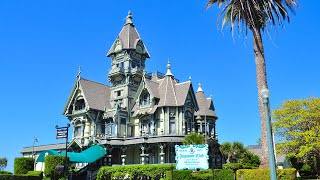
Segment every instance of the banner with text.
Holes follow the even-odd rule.
[[[176,157],[175,155],[176,165],[176,169],[181,170],[185,169],[194,170],[198,169],[203,170],[208,169],[209,167],[208,158],[209,160],[208,153],[208,144],[202,145],[204,144],[200,144],[198,145],[176,145],[175,148]]]

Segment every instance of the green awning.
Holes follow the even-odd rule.
[[[68,152],[68,154],[67,154],[70,160],[70,162],[81,163],[91,163],[96,161],[102,157],[106,154],[106,151],[103,146],[97,145],[95,145],[79,153],[73,152]],[[44,162],[44,158],[47,152],[49,156],[50,155],[59,155],[58,151],[52,150],[48,150],[51,152],[45,151],[41,152],[36,161],[37,162]],[[65,151],[64,151],[60,153],[61,156],[65,156]]]

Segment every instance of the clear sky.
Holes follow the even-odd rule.
[[[0,93],[1,131],[0,157],[6,157],[10,160],[6,170],[13,171],[13,158],[21,156],[20,151],[24,146],[32,146],[34,136],[38,137],[38,145],[64,142],[55,138],[55,125],[66,125],[69,121],[61,114],[76,78],[78,66],[82,67],[82,77],[108,84],[106,74],[110,68],[111,61],[106,54],[123,26],[128,10],[133,12],[133,21],[151,56],[147,61],[147,72],[158,70],[165,73],[167,58],[171,60],[172,72],[178,80],[185,81],[191,76],[195,91],[199,80],[207,96],[212,95],[218,117],[217,128],[220,142],[239,140],[246,145],[255,144],[260,135],[260,122],[258,112],[255,67],[251,34],[246,37],[236,33],[233,41],[228,29],[224,31],[219,30],[215,23],[220,10],[215,6],[205,11],[206,0],[180,1],[165,0],[161,1],[134,1],[130,0],[116,1],[94,0],[96,1],[74,0],[67,1],[61,0],[36,1],[10,0],[11,1],[0,1],[0,73],[1,84]],[[263,35],[267,65],[268,80],[271,96],[271,108],[279,106],[284,100],[320,96],[319,46],[320,39],[319,24],[318,1],[301,1],[296,16],[292,16],[291,23]]]

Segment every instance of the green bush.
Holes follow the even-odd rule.
[[[14,174],[8,171],[0,171],[0,175],[3,174]]]
[[[61,156],[49,155],[45,157],[45,168],[44,173],[46,177],[50,177],[52,179],[58,179],[63,177],[64,176],[64,172],[59,172],[55,171],[55,167],[58,166],[63,166],[65,163],[65,156]],[[70,159],[66,160],[69,161],[69,160]]]
[[[15,158],[14,161],[14,174],[27,174],[28,171],[32,171],[34,168],[34,160],[33,158],[21,157],[19,158]]]
[[[12,175],[6,174],[0,174],[0,180],[41,180],[43,179],[37,176],[32,176],[24,174],[15,175],[11,174]]]
[[[261,180],[270,179],[270,170],[268,169],[240,169],[236,171],[236,176],[238,180]],[[296,180],[296,169],[292,168],[288,168],[290,169],[277,169],[277,179],[280,180]]]
[[[239,170],[237,169],[242,169],[243,168],[243,164],[237,163],[226,163],[228,164],[223,164],[222,167],[224,169],[230,169],[234,171]]]
[[[130,178],[131,179],[145,178],[149,178],[155,180],[159,180],[159,179],[164,177],[166,172],[172,168],[176,168],[175,167],[168,164],[157,165],[153,164],[149,164],[147,165],[142,165],[122,166],[113,166],[115,167],[107,166],[101,167],[98,172],[97,176],[97,180],[113,179],[112,178],[112,177],[121,178],[122,176],[126,176]]]
[[[233,180],[234,178],[234,174],[233,170],[229,169],[215,169],[214,172],[214,179],[223,180]]]
[[[43,172],[41,171],[28,171],[27,175],[32,176],[37,176],[41,178],[42,180],[43,176]]]
[[[164,179],[169,180],[173,179],[176,180],[192,180],[192,170],[173,170],[173,174],[172,172],[171,169],[170,171],[166,171],[166,178]]]

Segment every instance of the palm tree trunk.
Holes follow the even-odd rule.
[[[252,30],[253,37],[254,51],[256,67],[256,76],[258,92],[258,98],[259,110],[261,126],[261,137],[262,153],[260,167],[265,168],[265,167],[269,167],[268,160],[268,151],[267,134],[266,127],[265,114],[263,102],[262,98],[260,97],[260,93],[259,93],[264,86],[268,89],[266,74],[266,66],[264,54],[264,50],[262,41],[261,32],[259,28],[254,27],[254,28],[250,29]]]

